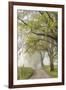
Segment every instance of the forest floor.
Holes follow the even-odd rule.
[[[31,78],[29,79],[36,79],[47,78],[51,78],[51,76],[50,76],[41,68],[39,69],[37,69],[33,71],[33,74]]]

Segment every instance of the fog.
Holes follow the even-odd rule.
[[[35,54],[30,55],[26,53],[22,53],[21,51],[21,54],[18,54],[18,67],[25,66],[26,67],[39,68],[41,67],[41,58],[39,53],[37,52],[33,53]],[[44,65],[49,65],[50,64],[49,60],[50,61],[47,53],[46,52],[43,60]]]

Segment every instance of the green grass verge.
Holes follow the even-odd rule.
[[[18,67],[17,72],[17,77],[18,75],[17,79],[19,80],[24,79],[28,79],[32,76],[33,72],[32,68],[24,67]]]
[[[44,65],[43,69],[46,71],[48,75],[54,78],[58,77],[58,66],[56,64],[54,67],[54,71],[50,71],[50,66],[48,65]]]

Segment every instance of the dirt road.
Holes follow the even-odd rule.
[[[41,69],[36,69],[38,70],[34,70],[34,72],[31,78],[29,79],[35,79],[46,78],[50,78],[50,77],[45,71]]]

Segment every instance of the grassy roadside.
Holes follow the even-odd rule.
[[[44,65],[43,69],[47,72],[48,75],[54,78],[58,77],[58,66],[56,64],[54,67],[54,71],[51,71],[50,73],[50,66],[48,65]]]
[[[18,67],[17,72],[17,77],[18,75],[17,79],[19,80],[24,79],[28,79],[32,76],[33,72],[32,68],[24,67]]]

